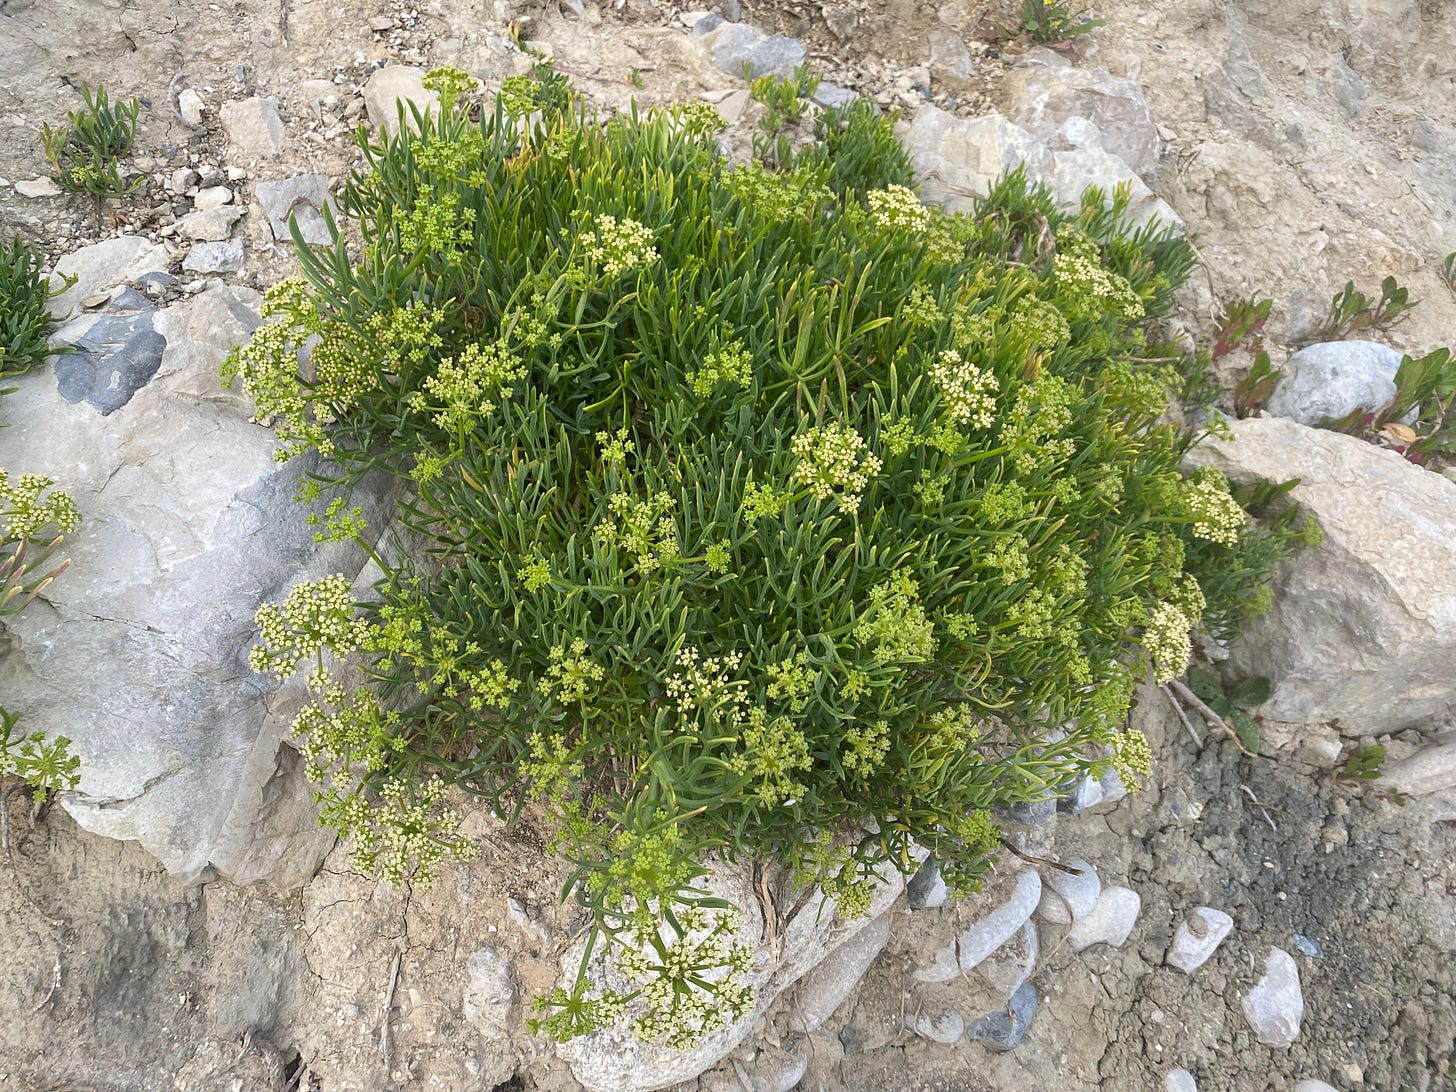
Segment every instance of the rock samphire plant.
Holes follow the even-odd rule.
[[[52,178],[68,193],[88,193],[98,201],[123,196],[138,188],[145,179],[140,175],[128,182],[122,175],[120,160],[132,149],[140,101],[112,102],[104,87],[93,88],[82,83],[80,90],[84,104],[81,110],[68,111],[66,126],[43,125],[41,133],[45,153],[55,172]]]
[[[294,723],[328,823],[354,841],[360,866],[396,880],[470,849],[460,833],[459,789],[510,815],[525,807],[550,815],[557,850],[575,865],[566,892],[590,910],[590,951],[612,950],[622,975],[611,988],[586,974],[538,1001],[539,1027],[564,1038],[624,1019],[640,1032],[681,1046],[743,1013],[750,1002],[730,912],[701,888],[709,860],[774,857],[852,916],[866,908],[877,867],[913,868],[912,843],[929,848],[958,887],[974,886],[998,840],[990,808],[1064,792],[1080,774],[1112,766],[1130,781],[1150,768],[1146,740],[1123,726],[1137,679],[1183,672],[1194,625],[1233,626],[1266,568],[1244,563],[1271,544],[1212,470],[1179,470],[1192,436],[1169,399],[1182,380],[1150,332],[1192,264],[1188,245],[1166,228],[1128,226],[1125,195],[1090,194],[1075,216],[1013,174],[970,216],[924,208],[886,121],[862,106],[819,118],[820,141],[776,166],[730,165],[717,153],[718,116],[703,104],[598,121],[546,69],[481,115],[453,86],[441,113],[363,150],[368,170],[346,184],[339,203],[362,232],[363,250],[300,248],[304,274],[267,292],[268,323],[228,363],[280,437],[280,456],[322,455],[306,490],[321,536],[371,542],[349,492],[367,476],[399,483],[398,534],[370,551],[383,574],[357,601],[343,575],[303,584],[259,612],[258,671],[304,675],[315,698]]]

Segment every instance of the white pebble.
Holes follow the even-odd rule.
[[[1197,1092],[1197,1086],[1194,1077],[1188,1070],[1181,1068],[1170,1070],[1165,1076],[1163,1084],[1164,1092]]]
[[[1339,1092],[1335,1087],[1321,1080],[1312,1079],[1298,1081],[1293,1087],[1292,1092]]]
[[[1292,956],[1277,947],[1271,949],[1266,961],[1265,974],[1245,997],[1242,1005],[1245,1016],[1260,1041],[1270,1046],[1284,1048],[1290,1046],[1299,1035],[1304,1011],[1304,1004],[1297,966]]]
[[[1104,888],[1091,913],[1075,921],[1067,936],[1068,942],[1077,953],[1097,943],[1107,943],[1114,947],[1121,947],[1132,931],[1140,912],[1140,897],[1130,889],[1122,887]]]
[[[1232,930],[1233,920],[1226,912],[1210,907],[1196,907],[1189,915],[1188,919],[1178,927],[1166,957],[1166,963],[1190,975],[1205,963],[1213,954]]]
[[[1081,857],[1069,859],[1067,864],[1082,871],[1080,876],[1054,869],[1050,871],[1046,879],[1047,883],[1064,901],[1074,920],[1082,918],[1093,912],[1102,891],[1102,885],[1094,866]]]

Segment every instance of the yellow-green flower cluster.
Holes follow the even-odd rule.
[[[750,356],[741,340],[736,340],[719,348],[705,358],[702,367],[687,377],[695,396],[702,398],[708,397],[721,382],[744,388],[750,387],[752,379],[752,364]]]
[[[676,125],[686,133],[701,136],[710,136],[722,130],[726,124],[723,118],[713,105],[699,99],[686,103],[674,105],[671,109],[671,115]]]
[[[1065,380],[1042,371],[1032,382],[1022,387],[1002,428],[1002,439],[1011,449],[1011,458],[1018,473],[1027,474],[1073,455],[1076,449],[1074,440],[1059,435],[1073,424],[1072,406],[1078,399],[1077,393]]]
[[[260,631],[260,642],[250,652],[249,662],[254,670],[284,676],[292,672],[303,659],[319,655],[325,647],[338,656],[344,656],[360,647],[368,637],[369,627],[364,620],[355,616],[356,605],[350,593],[349,581],[340,573],[293,586],[282,604],[264,603],[257,612],[256,621]]]
[[[841,508],[850,509],[857,507],[862,492],[870,480],[881,468],[881,461],[869,449],[862,437],[850,426],[839,424],[813,427],[794,437],[789,447],[798,460],[793,473],[793,479],[821,500],[836,495]]]
[[[906,324],[912,327],[927,326],[937,326],[944,321],[944,316],[931,292],[922,285],[917,284],[912,287],[909,295],[902,306],[901,315]]]
[[[813,172],[801,170],[785,173],[771,172],[757,163],[737,165],[721,177],[724,188],[765,217],[772,220],[810,219],[828,201],[833,201],[833,194],[821,183]]]
[[[646,500],[636,500],[630,494],[618,492],[609,496],[608,507],[611,515],[598,525],[595,535],[604,543],[617,545],[625,552],[635,556],[641,573],[651,573],[669,564],[679,556],[679,543],[676,527],[669,514],[675,506],[676,498],[667,493],[649,494]]]
[[[676,912],[683,933],[668,941],[655,925],[646,925],[627,932],[617,950],[617,967],[639,986],[634,999],[646,1007],[631,1022],[632,1032],[641,1040],[662,1042],[677,1050],[689,1049],[710,1034],[745,1016],[752,1008],[753,994],[743,977],[752,965],[752,949],[734,941],[739,922],[736,911],[708,911],[689,904]]]
[[[786,702],[792,711],[799,712],[804,709],[808,695],[819,677],[820,671],[808,667],[806,652],[800,651],[796,655],[768,666],[767,673],[770,680],[766,692],[769,698]]]
[[[933,632],[934,626],[919,601],[919,588],[907,569],[895,571],[891,579],[871,589],[870,600],[853,632],[860,645],[874,650],[875,659],[880,662],[918,662],[927,660],[933,655],[938,643]]]
[[[380,790],[378,806],[370,806],[357,792],[342,796],[336,793],[323,794],[322,820],[355,841],[354,865],[361,871],[396,885],[408,879],[417,886],[427,886],[435,877],[439,864],[448,856],[464,861],[473,855],[474,846],[458,832],[463,815],[444,804],[445,784],[435,777],[414,783],[401,779],[390,779]]]
[[[1130,729],[1116,733],[1112,738],[1110,763],[1125,785],[1130,788],[1134,786],[1138,777],[1151,777],[1152,769],[1151,751],[1147,739],[1140,730]]]
[[[517,578],[528,592],[537,592],[550,585],[552,577],[549,562],[533,555],[517,573]]]
[[[812,770],[813,764],[808,741],[786,716],[769,719],[763,709],[754,706],[744,720],[741,751],[730,762],[731,770],[757,783],[751,797],[766,808],[799,799],[806,791],[803,784],[796,779],[796,774]]]
[[[1031,510],[1026,491],[1019,482],[995,482],[985,488],[980,497],[981,514],[988,523],[994,526],[1000,526],[1021,521],[1029,515]]]
[[[847,773],[866,778],[882,767],[890,746],[888,721],[878,720],[873,722],[854,721],[844,733],[845,749],[841,760]]]
[[[1005,536],[997,539],[985,561],[988,566],[999,571],[1003,583],[1010,585],[1030,579],[1031,571],[1027,540],[1019,533]]]
[[[1183,499],[1188,516],[1194,521],[1193,532],[1197,537],[1226,546],[1237,545],[1239,535],[1249,518],[1246,512],[1230,494],[1227,479],[1213,467],[1201,467],[1187,482]]]
[[[872,190],[865,195],[872,223],[882,230],[918,233],[924,230],[930,214],[913,191],[902,185],[893,185],[881,190]]]
[[[1011,336],[1033,349],[1052,349],[1070,339],[1070,327],[1060,310],[1050,302],[1028,296],[1019,301],[1011,312],[1009,327]]]
[[[399,247],[407,254],[460,252],[472,243],[475,209],[460,206],[456,198],[437,196],[431,185],[420,185],[414,203],[398,220]]]
[[[929,368],[930,376],[940,394],[945,411],[950,420],[976,428],[988,428],[995,420],[995,396],[1000,387],[994,375],[965,360],[957,350],[947,349],[940,352]]]
[[[309,681],[319,700],[304,707],[291,723],[291,732],[303,742],[301,752],[305,760],[305,773],[310,780],[318,782],[336,767],[346,776],[358,769],[372,774],[383,769],[390,755],[401,750],[406,741],[397,732],[401,719],[395,711],[385,711],[366,687],[352,693],[321,669],[312,673]]]
[[[772,518],[781,515],[789,496],[766,484],[750,482],[745,486],[743,504],[743,516],[749,523],[761,518]]]
[[[1187,668],[1191,653],[1190,631],[1194,623],[1182,609],[1172,603],[1164,602],[1155,607],[1149,615],[1141,642],[1152,660],[1157,681],[1164,684],[1180,676]]]
[[[72,498],[64,492],[52,492],[43,499],[41,495],[54,484],[54,480],[44,475],[24,474],[12,485],[7,470],[0,468],[0,513],[5,519],[4,539],[11,542],[39,537],[46,528],[52,526],[62,533],[69,533],[80,523],[80,514]]]
[[[579,243],[582,254],[604,279],[613,280],[633,269],[649,267],[658,261],[660,256],[653,244],[654,236],[652,230],[635,220],[599,213],[591,218],[591,229],[580,236]]]
[[[581,638],[575,638],[569,646],[557,645],[551,649],[546,674],[537,682],[539,692],[564,704],[585,701],[605,677],[605,669],[589,656],[587,642]]]
[[[625,464],[627,456],[635,452],[635,444],[629,438],[629,431],[625,428],[621,428],[614,434],[604,430],[596,432],[596,436],[602,461],[608,464]]]
[[[458,356],[442,360],[435,374],[425,379],[423,387],[433,398],[433,404],[428,403],[423,393],[417,394],[412,403],[417,410],[434,408],[433,420],[440,428],[453,432],[493,413],[499,399],[510,399],[514,393],[512,385],[526,376],[525,365],[500,342],[468,345]]]

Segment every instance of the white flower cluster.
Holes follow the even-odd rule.
[[[912,190],[900,185],[891,185],[885,189],[867,192],[866,199],[872,220],[876,227],[887,230],[896,229],[919,232],[925,228],[929,219],[929,212]]]
[[[602,214],[593,217],[591,230],[584,234],[580,239],[583,255],[595,265],[604,278],[613,279],[634,268],[650,266],[659,260],[660,255],[653,245],[654,235],[650,229],[635,220]]]
[[[930,367],[930,375],[938,390],[950,420],[959,424],[968,424],[975,428],[989,428],[995,420],[995,398],[999,385],[994,375],[967,361],[954,348],[941,351]]]
[[[825,499],[838,493],[840,506],[847,509],[856,507],[867,483],[881,468],[881,460],[871,452],[862,437],[850,426],[835,424],[815,427],[796,436],[791,442],[791,451],[800,460],[793,473],[793,480],[809,489],[816,498]]]
[[[645,1041],[660,1041],[684,1050],[700,1042],[703,1037],[740,1018],[752,1004],[752,993],[744,977],[753,964],[751,948],[735,941],[739,918],[737,911],[710,911],[696,906],[684,906],[674,911],[685,933],[674,939],[629,932],[617,954],[618,967],[641,986],[639,997],[646,1007],[632,1022],[633,1034]]]
[[[358,649],[368,634],[367,622],[353,616],[356,605],[350,594],[350,581],[340,573],[319,580],[300,583],[290,590],[282,605],[265,602],[254,616],[260,630],[260,643],[251,650],[249,660],[252,670],[283,676],[291,672],[301,660],[329,648],[340,657]]]
[[[509,399],[515,393],[512,384],[525,377],[526,371],[520,359],[508,351],[502,343],[469,345],[459,356],[442,360],[435,375],[425,379],[423,387],[444,405],[433,414],[435,423],[443,429],[452,431],[466,426],[476,419],[490,415],[496,407],[496,399]],[[413,403],[416,408],[425,409],[424,395],[417,394]]]
[[[1188,512],[1194,520],[1193,532],[1195,536],[1221,545],[1232,546],[1237,544],[1239,532],[1248,521],[1248,515],[1230,494],[1227,480],[1212,467],[1203,467],[1187,482],[1184,502]]]
[[[743,660],[742,653],[736,650],[721,657],[702,657],[697,649],[686,645],[677,655],[678,670],[668,677],[666,688],[668,697],[677,705],[679,712],[686,714],[726,698],[737,707],[747,699],[741,692],[748,683],[729,679],[731,674],[739,669]]]

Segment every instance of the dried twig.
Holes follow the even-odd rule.
[[[389,982],[384,1001],[382,1012],[381,1053],[387,1070],[390,1060],[390,1015],[393,1005],[393,999],[397,986],[402,957],[402,953],[397,951],[393,960]]]
[[[1256,807],[1258,807],[1273,830],[1277,833],[1278,829],[1270,813],[1269,808],[1260,802],[1251,788],[1247,785],[1241,783],[1240,788],[1248,797]]]
[[[1249,750],[1244,744],[1235,729],[1200,699],[1184,684],[1180,680],[1174,679],[1167,684],[1185,701],[1199,711],[1204,718],[1210,725],[1221,729],[1228,734],[1240,751],[1247,757],[1256,757],[1255,753]]]
[[[1161,685],[1160,688],[1167,698],[1174,709],[1179,719],[1193,740],[1200,752],[1205,744],[1193,726],[1189,718],[1176,698],[1167,685]]]
[[[1001,846],[1013,855],[1024,862],[1052,868],[1071,875],[1080,876],[1084,875],[1083,870],[1049,859],[1027,854],[1019,850],[1008,839],[1000,838]]]

